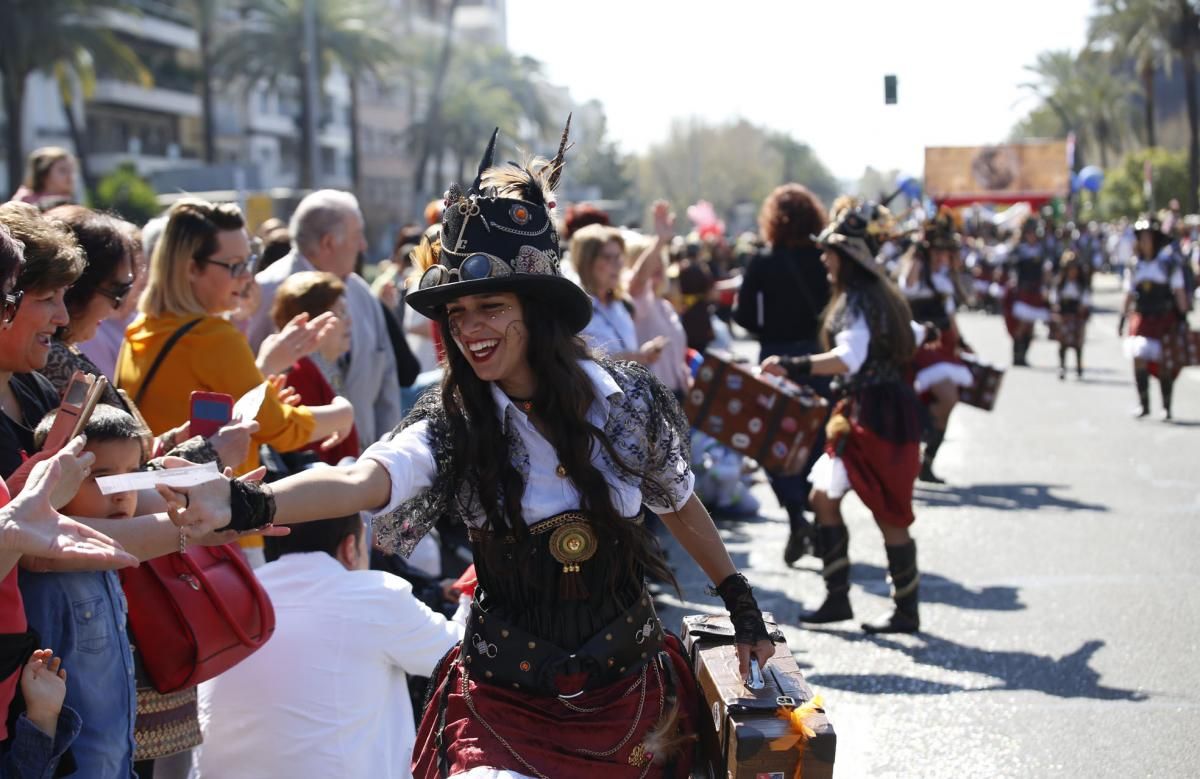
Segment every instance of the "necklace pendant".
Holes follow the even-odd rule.
[[[523,410],[527,413],[531,412],[533,408],[533,401],[525,401],[521,403]]]
[[[561,478],[566,478],[567,474],[567,469],[560,463],[556,468],[556,474]]]

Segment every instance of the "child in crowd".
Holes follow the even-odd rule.
[[[50,649],[34,650],[23,669],[20,680],[20,689],[25,709],[16,719],[15,724],[10,730],[12,737],[3,747],[3,757],[0,761],[0,775],[9,779],[31,779],[69,774],[75,770],[72,757],[63,758],[68,748],[80,732],[81,722],[79,715],[72,709],[63,705],[66,692],[66,671],[61,668],[62,661]]]
[[[71,749],[80,770],[73,777],[128,779],[133,770],[136,687],[133,656],[126,632],[127,606],[117,574],[112,571],[61,572],[37,573],[21,571],[18,579],[30,627],[38,633],[43,644],[55,647],[72,673],[66,684],[66,703],[79,714],[83,725]],[[137,492],[102,494],[95,481],[98,477],[136,472],[142,467],[144,430],[128,413],[110,406],[97,405],[83,432],[88,440],[84,451],[95,454],[94,466],[74,498],[61,509],[65,515],[118,519],[134,517],[137,506]],[[35,433],[35,442],[40,448],[53,423],[56,411],[42,420]]]
[[[335,275],[326,272],[302,271],[291,275],[277,287],[271,313],[276,328],[280,330],[298,314],[307,313],[310,321],[327,312],[335,314],[337,325],[324,329],[316,351],[312,356],[301,356],[286,372],[286,384],[298,392],[302,405],[325,405],[342,391],[338,360],[350,351],[351,321],[345,298],[346,287]],[[310,445],[299,451],[334,466],[346,458],[357,458],[360,449],[356,431],[352,429],[349,435],[332,446],[322,443]]]

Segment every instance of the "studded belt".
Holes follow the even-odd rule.
[[[664,637],[663,629],[648,593],[644,590],[631,606],[576,650],[569,651],[519,628],[473,604],[462,644],[463,658],[474,679],[513,689],[568,698],[585,691],[604,687],[637,671],[662,648]]]

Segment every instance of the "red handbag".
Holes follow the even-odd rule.
[[[264,645],[275,630],[275,616],[269,597],[234,543],[220,546],[192,548],[183,553],[173,553],[143,562],[137,568],[121,570],[120,577],[128,603],[130,631],[154,689],[163,694],[191,687],[216,676],[240,662]]]

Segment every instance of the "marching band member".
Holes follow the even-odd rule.
[[[852,488],[871,511],[883,535],[893,589],[894,613],[886,621],[862,626],[869,632],[914,632],[919,629],[917,550],[908,530],[914,519],[912,506],[913,486],[920,469],[919,454],[920,422],[916,397],[907,379],[916,341],[906,300],[876,264],[870,231],[874,207],[860,205],[839,211],[818,239],[833,288],[833,299],[824,316],[823,338],[827,351],[799,357],[769,357],[761,363],[764,371],[799,379],[812,375],[835,376],[835,396],[841,396],[830,419],[825,452],[811,471],[811,502],[817,518],[818,549],[822,556],[827,597],[817,611],[801,615],[801,621],[818,625],[854,618],[849,598],[848,533],[839,507],[844,496]]]
[[[1042,226],[1036,217],[1030,217],[1023,223],[1020,241],[1010,252],[1008,257],[1012,271],[1004,305],[1006,325],[1013,340],[1013,366],[1028,366],[1027,353],[1033,337],[1035,323],[1049,321],[1050,316],[1045,293],[1048,271],[1051,265],[1041,234]]]
[[[961,249],[961,243],[950,212],[944,211],[923,226],[922,236],[912,246],[899,267],[900,288],[907,300],[915,321],[932,323],[940,331],[937,340],[918,349],[913,361],[915,375],[914,388],[926,406],[929,415],[919,480],[932,483],[945,483],[933,472],[933,463],[944,439],[950,415],[958,401],[960,388],[973,385],[972,374],[958,354],[965,348],[956,325],[956,288],[951,276],[954,259]]]
[[[1059,379],[1064,381],[1067,371],[1067,351],[1074,350],[1076,357],[1076,374],[1079,379],[1083,376],[1082,350],[1085,339],[1086,325],[1091,309],[1090,273],[1073,251],[1066,251],[1063,256],[1062,264],[1053,284],[1050,298],[1059,344]]]
[[[1162,397],[1164,419],[1170,420],[1173,384],[1181,366],[1164,367],[1162,338],[1176,329],[1185,321],[1188,308],[1184,275],[1170,238],[1163,230],[1157,217],[1147,214],[1134,224],[1136,261],[1126,272],[1125,287],[1126,294],[1118,324],[1118,335],[1123,334],[1127,316],[1130,324],[1126,347],[1127,355],[1133,358],[1135,379],[1140,405],[1136,417],[1143,418],[1150,414],[1149,383],[1151,374],[1158,378]]]

